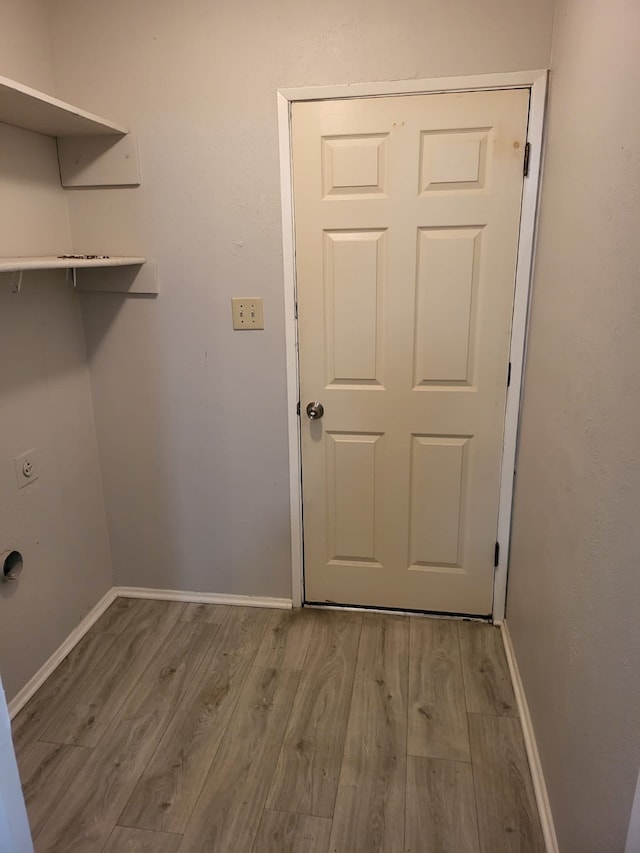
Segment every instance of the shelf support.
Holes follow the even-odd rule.
[[[158,294],[158,281],[157,264],[148,263],[145,257],[61,255],[59,256],[0,258],[0,276],[8,285],[11,293],[20,293],[24,273],[41,270],[64,270],[67,284],[71,284],[76,291],[95,291],[152,296]]]
[[[18,294],[21,292],[22,282],[24,270],[17,270],[12,274],[11,285],[11,292],[14,294]]]

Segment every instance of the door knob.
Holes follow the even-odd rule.
[[[310,420],[318,420],[322,418],[324,413],[324,408],[321,403],[316,401],[317,402],[311,402],[307,405],[306,410],[307,415]]]

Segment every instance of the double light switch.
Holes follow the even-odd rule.
[[[232,298],[232,310],[233,328],[236,330],[251,330],[264,329],[264,321],[263,302],[262,298],[253,297],[241,298]]]

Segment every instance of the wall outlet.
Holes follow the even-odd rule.
[[[252,297],[239,298],[232,298],[232,317],[234,330],[253,330],[264,329],[264,323],[263,302],[262,298]]]
[[[39,479],[39,451],[32,449],[15,458],[14,462],[18,488],[20,489]]]

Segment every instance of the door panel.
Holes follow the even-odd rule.
[[[325,232],[324,250],[325,286],[326,301],[325,308],[327,340],[326,351],[329,357],[328,383],[380,383],[382,345],[380,320],[383,306],[385,265],[384,252],[384,230]]]
[[[472,315],[474,290],[478,280],[481,228],[454,228],[420,229],[418,233],[418,253],[416,283],[416,316],[415,339],[416,386],[436,383],[468,384],[471,370],[470,357],[472,352],[471,339],[474,329]]]
[[[334,564],[342,562],[376,563],[376,530],[380,521],[376,506],[376,480],[379,480],[380,435],[365,435],[329,433],[326,439],[327,455],[327,474],[329,509],[327,523],[329,547],[329,560]]]
[[[325,197],[332,196],[350,197],[367,196],[383,197],[385,193],[387,134],[323,137],[323,159],[322,166]]]
[[[294,103],[292,125],[300,370],[306,600],[486,615],[491,611],[506,384],[529,96],[525,90]],[[304,415],[306,403],[319,399],[326,409],[322,421],[308,421]]]
[[[420,187],[422,192],[430,192],[460,190],[483,190],[486,185],[488,166],[487,159],[489,147],[487,141],[492,128],[487,127],[476,129],[461,129],[457,131],[426,131],[421,134],[422,147],[421,152]]]
[[[411,467],[411,516],[409,568],[430,567],[445,567],[462,569],[462,550],[460,538],[465,505],[467,467],[465,463],[465,452],[469,441],[469,437],[423,436],[413,435],[412,440]]]

